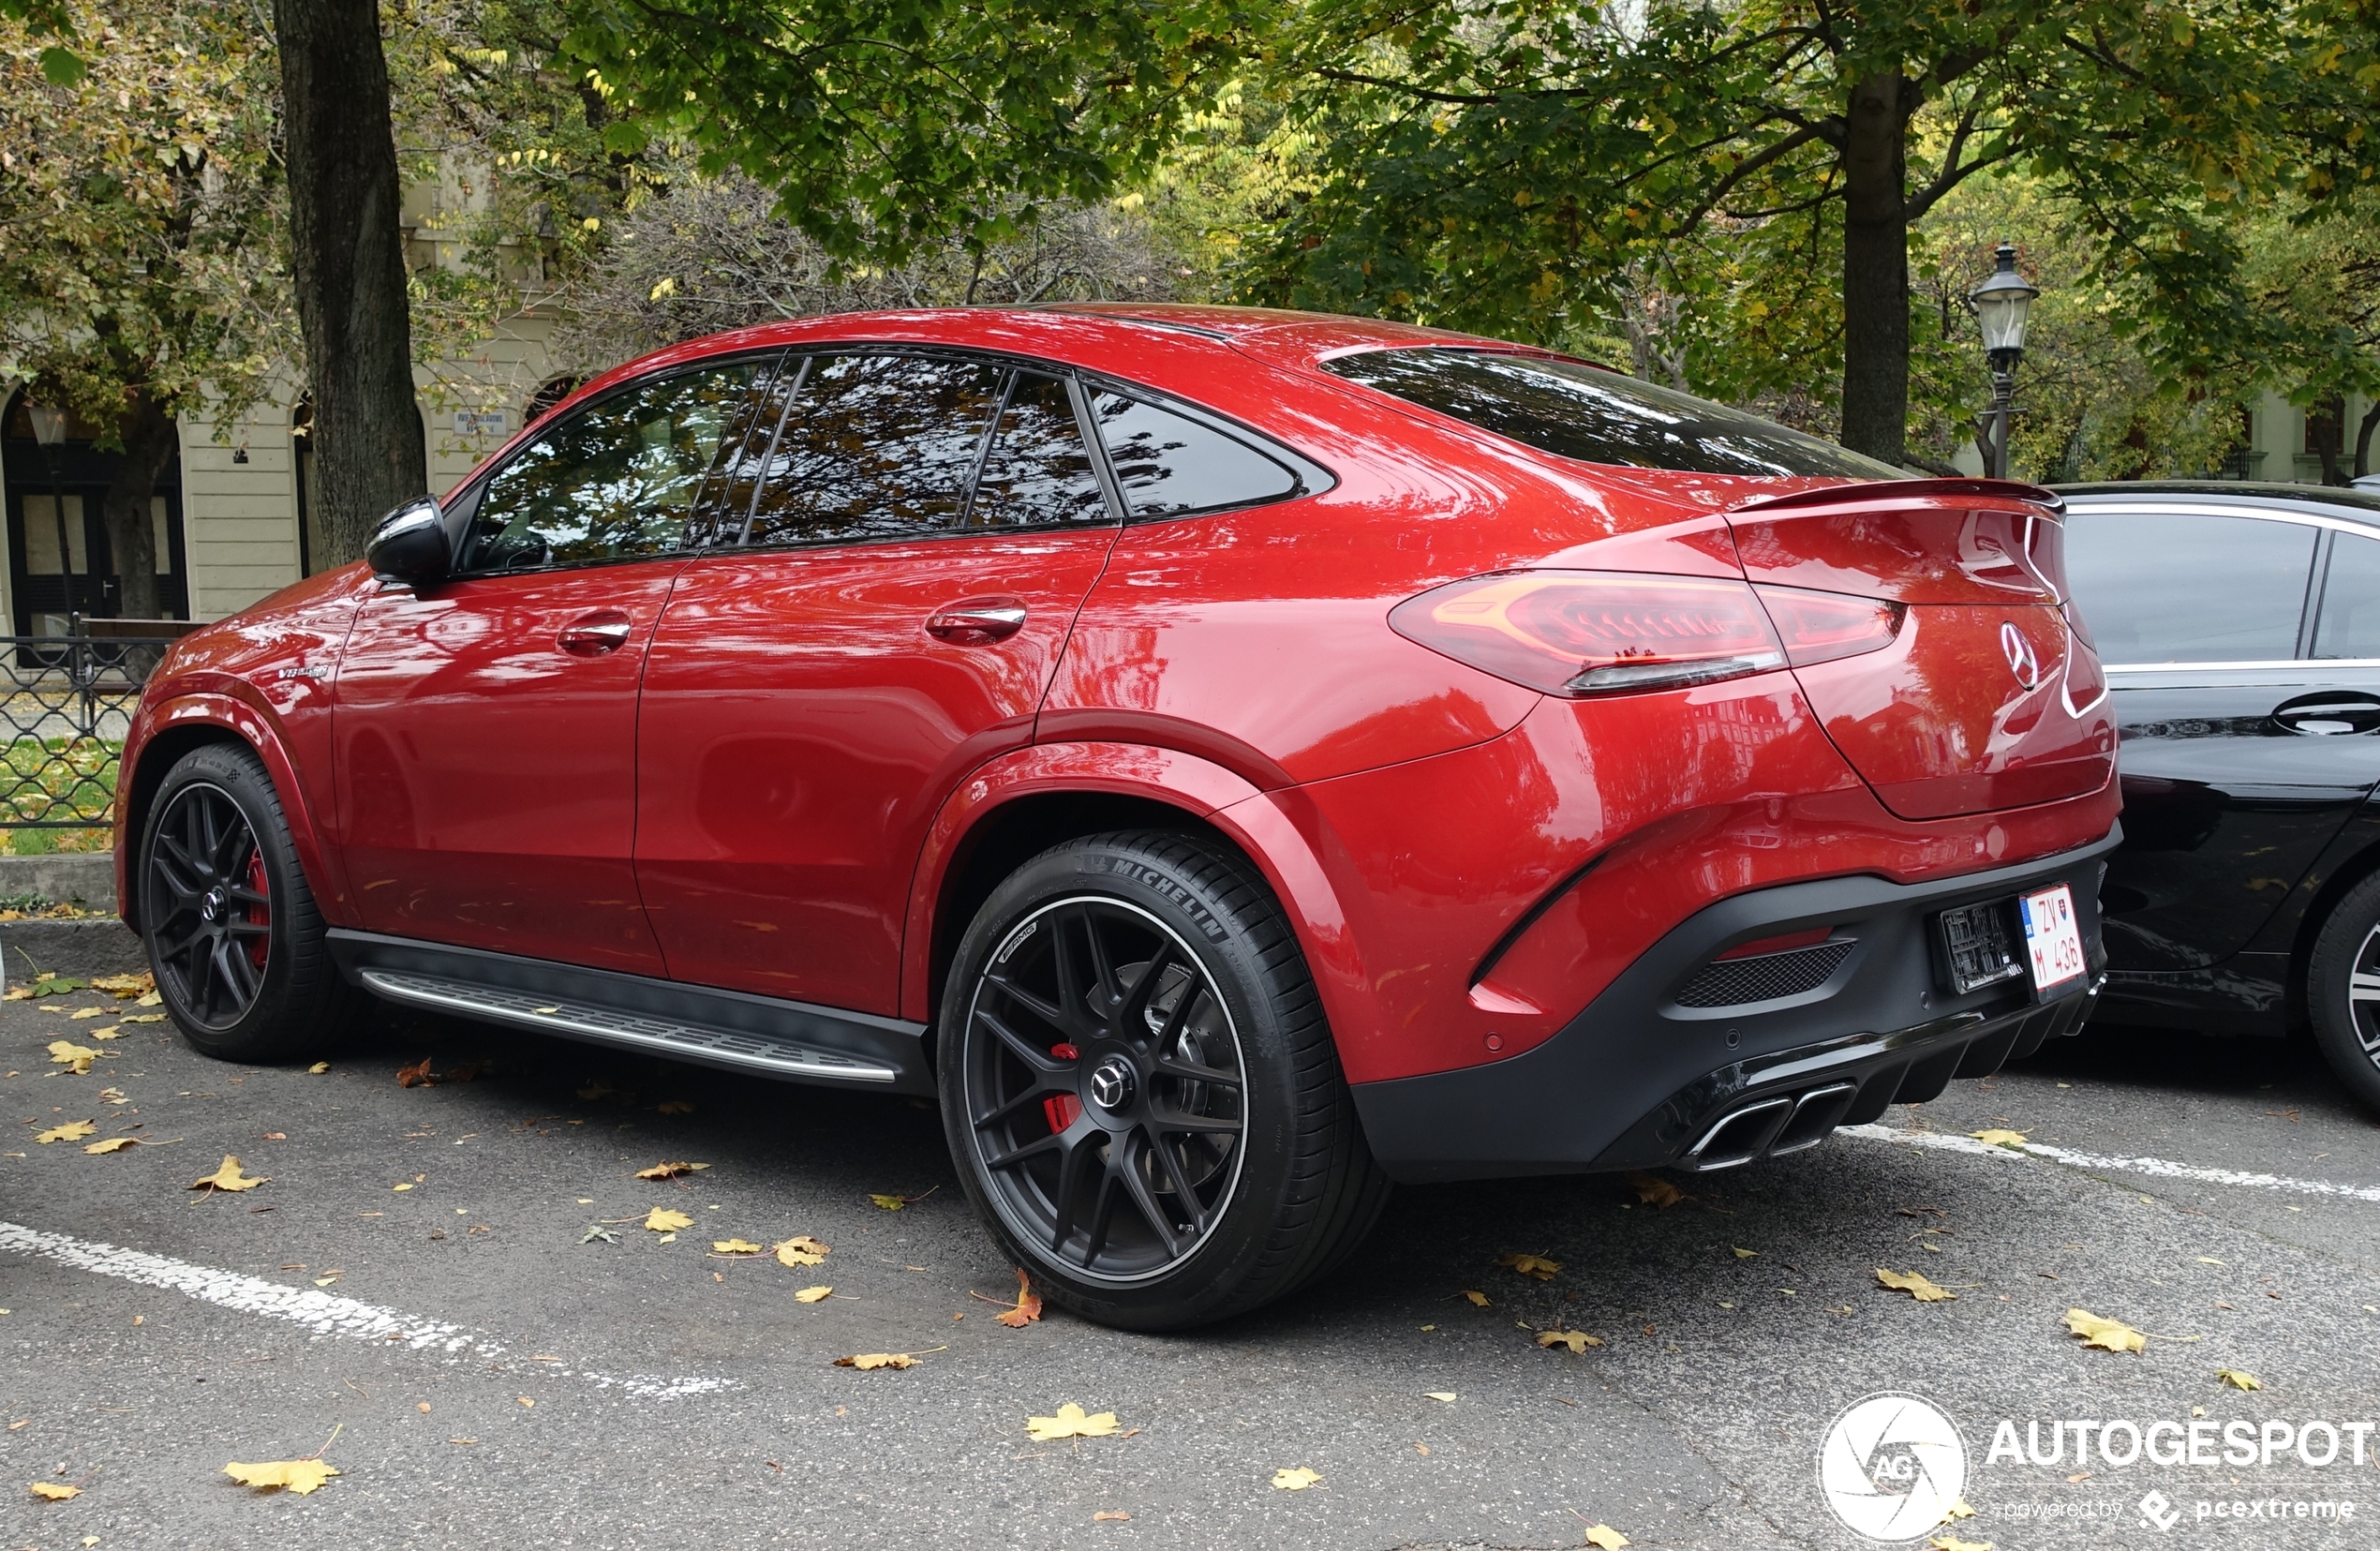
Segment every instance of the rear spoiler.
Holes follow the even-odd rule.
[[[1889,500],[1912,498],[1928,501],[1969,497],[1987,497],[2026,501],[2060,514],[2066,509],[2061,496],[2049,488],[2023,482],[1970,477],[1895,481],[1856,482],[1808,488],[1778,496],[1755,498],[1726,508],[1728,515],[1843,504],[1848,499]]]

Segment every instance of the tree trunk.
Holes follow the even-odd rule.
[[[1910,110],[1911,86],[1896,67],[1860,80],[1851,92],[1840,155],[1845,200],[1843,296],[1845,328],[1840,440],[1848,448],[1896,464],[1905,454],[1910,337],[1905,135]]]
[[[376,523],[390,509],[426,491],[425,454],[413,390],[398,172],[391,127],[391,97],[376,0],[275,0],[274,12],[283,78],[294,294],[305,346],[314,412],[314,490],[334,565],[360,558]]]
[[[138,395],[122,437],[126,448],[103,499],[102,511],[112,566],[119,580],[118,615],[129,619],[160,618],[156,568],[156,531],[151,507],[156,482],[177,451],[177,425],[144,393]]]
[[[2353,465],[2354,477],[2362,477],[2373,471],[2371,466],[2371,450],[2375,431],[2380,429],[2380,401],[2375,401],[2359,422]]]

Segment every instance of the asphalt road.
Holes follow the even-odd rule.
[[[1327,1285],[1231,1325],[1168,1338],[1112,1334],[1058,1312],[1016,1331],[993,1320],[1015,1282],[960,1199],[932,1113],[913,1102],[778,1086],[513,1034],[386,1013],[330,1052],[329,1071],[212,1064],[157,1024],[126,1024],[85,1076],[50,1064],[47,1042],[114,1023],[122,1006],[84,993],[111,1015],[77,1022],[43,1004],[0,1003],[0,1086],[14,1132],[0,1166],[0,1546],[863,1546],[1235,1547],[1573,1546],[1599,1522],[1643,1546],[1858,1546],[1819,1488],[1819,1441],[1842,1409],[1878,1390],[1924,1396],[1956,1422],[1968,1454],[1962,1540],[2017,1547],[2380,1544],[2380,1436],[2323,1469],[2283,1447],[2251,1467],[1987,1459],[1999,1421],[2253,1422],[2380,1422],[2380,1131],[2298,1047],[2098,1031],[1797,1158],[1678,1183],[1687,1198],[1663,1209],[1614,1178],[1405,1189],[1368,1245]],[[253,1492],[222,1467],[320,1454],[341,1473],[310,1497]],[[1025,1423],[1070,1402],[1118,1415],[1117,1436],[1035,1443]],[[814,1269],[710,1254],[714,1239],[772,1244],[797,1233],[832,1246]],[[2077,1305],[2149,1333],[2140,1353],[2086,1350],[2060,1318]],[[268,1184],[238,1194],[186,1189],[230,1153]],[[1878,1284],[1876,1268],[1921,1272],[1957,1296],[1926,1305]],[[473,1079],[402,1088],[396,1072],[424,1057]],[[837,1356],[918,1353],[908,1370],[838,1368]],[[1560,1262],[1548,1282],[1495,1264],[1517,1251]],[[1583,1354],[1536,1345],[1547,1327],[1599,1336]],[[671,1243],[640,1223],[657,1206],[693,1219]],[[1967,1141],[1987,1126],[2022,1131],[2034,1155]],[[664,1159],[711,1165],[668,1183],[632,1177]],[[82,1119],[92,1138],[40,1144],[38,1131]],[[1308,1490],[1274,1489],[1276,1469],[1319,1471]],[[36,1501],[35,1480],[80,1486],[69,1501]],[[141,1144],[95,1156],[84,1146],[124,1133]],[[2224,1368],[2254,1375],[2258,1393],[2221,1385]]]

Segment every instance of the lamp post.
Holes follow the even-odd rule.
[[[55,451],[64,439],[67,415],[61,408],[26,404],[26,411],[32,423],[37,443],[41,446],[50,477],[60,557],[64,599],[70,619],[76,604],[71,551]]]
[[[1994,388],[1987,444],[1983,448],[1988,477],[2007,478],[2015,367],[2022,356],[2029,308],[2040,291],[2016,272],[2016,248],[2005,242],[1996,248],[1997,270],[1970,293],[1969,300],[1982,332]]]

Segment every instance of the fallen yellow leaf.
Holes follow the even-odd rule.
[[[1944,1534],[1933,1537],[1927,1544],[1935,1551],[1994,1551],[1993,1543],[1986,1542],[1969,1542],[1953,1535]]]
[[[1899,1274],[1883,1268],[1877,1268],[1875,1274],[1881,1284],[1889,1289],[1907,1291],[1918,1302],[1956,1301],[1956,1294],[1941,1288],[1919,1273]]]
[[[1054,1416],[1035,1416],[1027,1418],[1026,1429],[1030,1438],[1037,1441],[1049,1441],[1078,1437],[1101,1437],[1113,1435],[1118,1429],[1118,1416],[1110,1410],[1088,1415],[1079,1405],[1070,1402],[1061,1405]]]
[[[107,1015],[112,1009],[93,1007],[76,1009],[68,1015],[71,1021],[85,1021]]]
[[[1600,1551],[1622,1551],[1631,1544],[1626,1537],[1606,1524],[1597,1523],[1586,1530],[1584,1537],[1585,1544],[1597,1547]]]
[[[2217,1370],[2216,1376],[2220,1382],[2242,1391],[2259,1391],[2264,1387],[2260,1380],[2251,1374],[2241,1370],[2224,1368]]]
[[[331,1071],[331,1064],[325,1060],[312,1064],[307,1069],[309,1074],[320,1075]]]
[[[30,1492],[36,1497],[53,1501],[67,1500],[81,1495],[81,1487],[47,1482],[37,1482],[30,1484]]]
[[[709,1164],[677,1161],[661,1163],[649,1168],[636,1171],[635,1177],[647,1180],[665,1180],[708,1169]]]
[[[1484,1292],[1472,1290],[1465,1290],[1460,1294],[1475,1306],[1490,1306],[1491,1300]]]
[[[226,1155],[216,1171],[193,1182],[187,1188],[205,1188],[234,1192],[250,1190],[269,1181],[270,1176],[252,1177],[243,1174],[240,1161],[235,1156]]]
[[[95,1133],[97,1127],[93,1121],[75,1121],[62,1124],[37,1135],[37,1143],[45,1144],[63,1141],[79,1141]]]
[[[161,1022],[166,1021],[166,1014],[135,1014],[123,1016],[121,1022],[126,1024]]]
[[[115,1025],[87,1031],[87,1037],[98,1040],[112,1040],[123,1036],[123,1031]]]
[[[96,1049],[75,1045],[66,1039],[51,1041],[47,1048],[52,1063],[68,1066],[73,1073],[79,1075],[87,1073],[93,1061],[100,1057],[103,1052]]]
[[[105,1155],[114,1153],[138,1143],[140,1139],[128,1135],[106,1139],[87,1145],[82,1150],[89,1155]]]
[[[732,1238],[713,1242],[714,1252],[728,1255],[756,1255],[762,1252],[763,1245],[737,1238]]]
[[[1652,1175],[1640,1171],[1630,1171],[1625,1175],[1628,1182],[1636,1191],[1641,1202],[1654,1205],[1659,1209],[1665,1209],[1684,1199],[1684,1193],[1674,1185]]]
[[[2027,1140],[2024,1133],[2011,1129],[1994,1127],[1970,1133],[1972,1138],[1986,1143],[2021,1150]]]
[[[1946,1523],[1956,1520],[1974,1517],[1975,1510],[1963,1498],[1959,1498],[1946,1510],[1941,1522]]]
[[[307,1495],[319,1489],[328,1478],[338,1475],[339,1471],[318,1458],[252,1464],[236,1462],[226,1465],[225,1471],[240,1484],[267,1490],[285,1489],[296,1495]]]
[[[1604,1343],[1601,1338],[1577,1330],[1539,1332],[1537,1343],[1541,1349],[1566,1345],[1573,1354],[1584,1353],[1588,1347],[1601,1347]]]
[[[795,1302],[806,1304],[811,1304],[822,1301],[831,1295],[833,1289],[830,1285],[821,1285],[802,1289],[794,1294]]]
[[[162,1004],[162,994],[153,990],[135,1000],[135,1005],[142,1007],[155,1007]]]
[[[641,1225],[646,1229],[660,1233],[671,1233],[691,1227],[692,1219],[689,1215],[675,1210],[656,1207],[650,1210]]]
[[[870,1193],[870,1199],[877,1207],[889,1211],[898,1211],[903,1209],[908,1202],[908,1198],[896,1194]]]
[[[2097,1316],[2080,1308],[2070,1308],[2064,1318],[2070,1333],[2084,1339],[2084,1346],[2118,1352],[2130,1351],[2137,1354],[2145,1350],[2145,1335],[2121,1321]]]
[[[1092,1515],[1093,1522],[1129,1522],[1132,1516],[1128,1512],[1117,1511],[1097,1511]]]
[[[1537,1255],[1522,1253],[1513,1253],[1501,1258],[1495,1264],[1512,1269],[1518,1274],[1540,1280],[1550,1280],[1561,1271],[1561,1263]]]
[[[10,988],[4,993],[0,993],[0,1000],[10,1001],[28,1000],[34,998],[35,992],[28,987],[19,986]]]
[[[775,1255],[781,1264],[790,1267],[813,1266],[822,1263],[823,1260],[830,1251],[829,1246],[807,1234],[793,1237],[773,1246]]]
[[[1275,1489],[1293,1490],[1303,1490],[1321,1482],[1323,1478],[1319,1473],[1304,1467],[1277,1469],[1272,1480],[1272,1484]]]
[[[1733,1255],[1739,1259],[1757,1258],[1760,1252],[1735,1245],[1733,1250]]]
[[[881,1368],[906,1369],[917,1365],[919,1359],[904,1353],[872,1353],[843,1357],[834,1360],[834,1365],[852,1367],[862,1371]]]
[[[392,1191],[395,1193],[409,1192],[416,1186],[411,1183],[399,1183],[392,1186]]]

